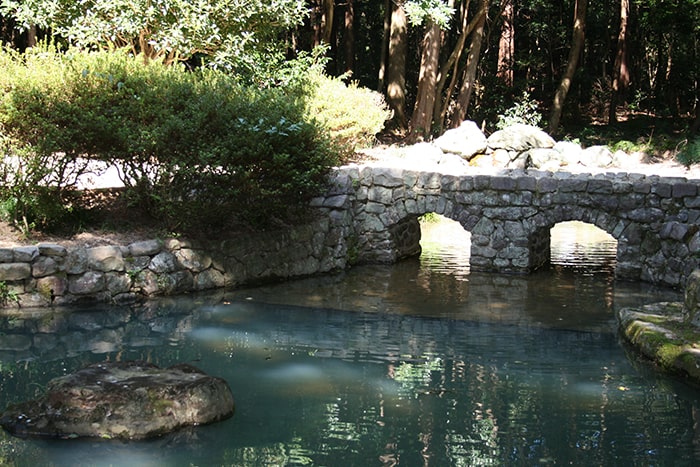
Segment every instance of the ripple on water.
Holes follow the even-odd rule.
[[[585,273],[606,272],[613,272],[616,264],[617,241],[611,235],[592,225],[577,221],[571,221],[558,224],[551,229],[551,265],[569,267]]]

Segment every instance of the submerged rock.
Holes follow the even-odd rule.
[[[186,426],[194,426],[223,420],[234,414],[234,401],[229,386],[223,379],[207,375],[197,368],[187,364],[180,364],[164,369],[145,362],[132,361],[94,364],[72,374],[53,379],[49,382],[46,395],[41,398],[9,407],[0,417],[0,425],[15,436],[63,438],[90,437],[130,439],[142,439],[162,435]]]

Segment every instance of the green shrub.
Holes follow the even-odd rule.
[[[285,220],[290,210],[301,207],[323,188],[329,168],[338,163],[340,155],[349,151],[331,145],[329,132],[337,144],[360,144],[368,141],[381,128],[375,118],[368,127],[365,118],[369,94],[354,87],[350,94],[363,97],[355,121],[360,130],[353,128],[352,118],[346,121],[330,107],[322,110],[307,102],[298,87],[259,89],[244,86],[222,73],[205,69],[190,73],[180,66],[147,65],[122,53],[58,53],[45,46],[21,56],[7,50],[0,57],[0,85],[4,92],[0,105],[0,120],[9,145],[5,154],[17,153],[28,169],[22,179],[12,176],[12,157],[5,158],[2,182],[18,189],[0,192],[4,201],[16,197],[26,215],[47,224],[58,220],[31,212],[30,205],[60,218],[62,214],[46,204],[47,197],[63,206],[64,194],[73,188],[78,176],[88,171],[87,159],[92,158],[120,165],[130,198],[164,220],[169,229],[218,229],[235,222],[262,226],[274,220]],[[345,112],[350,112],[352,103],[346,103]]]
[[[685,165],[689,166],[693,164],[700,163],[700,136],[699,136],[687,142],[684,148],[678,153],[677,157],[680,162]]]
[[[647,153],[652,150],[650,143],[643,138],[640,138],[635,142],[625,139],[613,142],[608,144],[608,145],[612,152],[618,151],[622,151],[626,153],[643,152]]]
[[[60,178],[67,179],[72,170],[62,156],[48,157],[39,155],[30,147],[3,137],[0,141],[0,151],[2,155],[0,162],[0,218],[15,225],[26,235],[34,228],[51,226],[67,216],[72,208],[67,200],[65,191],[56,180]]]
[[[358,148],[371,146],[375,141],[375,137],[384,127],[385,122],[392,116],[381,94],[365,88],[359,88],[355,82],[347,85],[339,78],[331,78],[314,72],[310,77],[309,97],[306,105],[308,116],[317,118],[329,132],[331,137],[338,147],[342,148],[343,155],[348,155]]]
[[[500,130],[516,124],[525,124],[537,127],[541,126],[542,116],[538,110],[538,103],[530,97],[529,93],[523,92],[519,100],[515,102],[513,106],[505,110],[503,114],[498,114],[498,121],[496,126]]]
[[[130,200],[162,219],[167,229],[218,229],[234,222],[262,226],[276,220],[283,220],[323,189],[328,170],[356,147],[370,144],[389,114],[378,94],[322,76],[312,68],[308,79],[289,79],[288,86],[262,89],[244,85],[224,73],[204,68],[191,73],[178,65],[146,64],[122,52],[59,52],[46,45],[21,55],[8,50],[0,54],[0,120],[5,140],[0,176],[4,187],[0,197],[13,218],[45,227],[59,222],[70,212],[69,195],[79,177],[89,172],[89,159],[97,159],[120,167]]]

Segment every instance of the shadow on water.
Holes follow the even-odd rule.
[[[449,254],[429,255],[393,266],[364,266],[337,274],[258,288],[158,300],[134,308],[97,307],[38,315],[19,314],[0,318],[0,406],[40,394],[48,380],[96,361],[142,359],[164,366],[187,361],[228,381],[236,398],[236,415],[225,422],[186,430],[147,442],[20,440],[0,432],[0,465],[225,465],[248,466],[273,465],[434,465],[694,465],[700,458],[700,405],[698,392],[627,357],[615,333],[614,309],[655,301],[680,299],[677,291],[615,281],[608,266],[598,271],[562,264],[530,276],[506,276],[465,272],[463,251],[448,246]]]

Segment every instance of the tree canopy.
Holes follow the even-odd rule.
[[[407,108],[421,109],[419,126],[432,136],[467,118],[494,127],[500,116],[520,103],[521,95],[531,100],[523,106],[544,115],[556,108],[555,94],[568,73],[566,101],[561,100],[561,126],[624,121],[628,115],[655,115],[682,127],[700,127],[700,0],[586,0],[585,27],[575,32],[575,9],[581,0],[302,0],[165,0],[157,3],[147,0],[3,0],[4,36],[18,41],[10,32],[12,21],[26,29],[33,25],[72,44],[88,48],[131,47],[135,53],[167,61],[200,58],[206,63],[249,77],[265,69],[274,76],[277,64],[326,44],[329,74],[350,76],[364,86],[385,92],[394,109],[398,129],[410,127],[412,118]],[[439,31],[429,31],[437,23]],[[581,48],[571,47],[577,40]]]
[[[149,0],[4,0],[2,4],[3,13],[12,17],[24,28],[35,26],[49,30],[75,46],[86,48],[118,48],[127,47],[148,59],[162,60],[167,63],[179,60],[187,60],[197,55],[205,57],[208,63],[226,67],[250,69],[255,67],[255,60],[276,55],[279,34],[292,27],[300,25],[308,13],[303,0],[251,1],[247,0],[165,0],[156,2]]]

